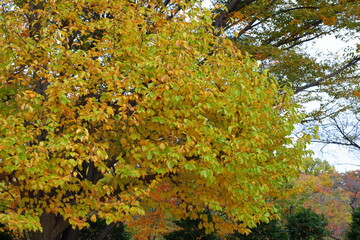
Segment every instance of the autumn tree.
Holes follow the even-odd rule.
[[[325,216],[328,222],[327,229],[329,231],[329,235],[334,239],[343,239],[346,233],[351,220],[351,209],[349,205],[349,196],[347,192],[344,188],[343,181],[341,174],[335,171],[335,170],[328,162],[317,159],[307,158],[309,159],[305,159],[305,168],[302,172],[299,177],[294,183],[294,194],[287,200],[287,204],[284,205],[284,213],[288,208],[288,212],[295,211],[304,208],[310,209],[316,213]]]
[[[224,34],[234,41],[239,48],[248,52],[261,63],[261,68],[268,68],[282,84],[291,86],[296,94],[294,100],[303,105],[312,102],[313,109],[305,111],[307,115],[302,121],[305,131],[319,124],[320,139],[315,141],[327,144],[340,144],[351,149],[358,151],[359,147],[359,87],[359,69],[360,59],[359,50],[360,44],[359,40],[360,24],[359,14],[360,10],[360,2],[355,0],[302,0],[298,1],[276,0],[214,0],[210,6],[214,15],[213,26],[219,29],[217,34]],[[333,36],[348,43],[349,47],[342,52],[331,55],[327,52],[323,53],[310,54],[309,48],[310,44],[325,36]]]
[[[317,61],[299,47],[306,43],[331,34],[339,38],[345,38],[351,36],[359,31],[359,23],[358,14],[360,6],[358,1],[351,0],[335,1],[323,0],[317,1],[313,0],[299,1],[269,0],[252,0],[248,1],[234,0],[216,0],[212,2],[211,8],[214,15],[213,26],[221,30],[238,45],[250,53],[257,59],[261,61],[264,67],[270,68],[280,81],[287,84],[291,83],[296,93],[322,86],[315,91],[324,92],[336,97],[355,96],[351,83],[358,84],[358,76],[355,71],[360,59],[355,51],[347,53],[349,58],[340,63],[338,58],[324,61]],[[351,91],[346,93],[346,89]]]
[[[134,220],[127,222],[127,226],[133,235],[133,239],[156,239],[161,236],[163,236],[172,231],[179,229],[176,224],[172,222],[172,216],[160,209],[155,209],[148,205],[148,208],[144,207],[146,214],[142,216],[136,216]]]
[[[301,173],[308,175],[318,176],[324,173],[327,174],[337,173],[334,167],[335,166],[330,165],[326,160],[322,160],[318,158],[306,157],[308,158],[304,158],[303,165],[303,171],[302,169]]]
[[[236,48],[232,42],[223,37],[214,36],[210,11],[201,11],[199,5],[174,2],[167,7],[159,1],[132,2],[123,0],[117,1],[66,1],[5,0],[2,5],[0,19],[0,173],[0,199],[3,210],[0,214],[0,221],[11,230],[20,232],[32,240],[78,239],[80,230],[89,226],[88,221],[104,220],[108,226],[133,220],[135,216],[143,215],[150,206],[178,218],[198,218],[197,213],[207,209],[215,213],[211,222],[205,224],[208,233],[217,229],[245,232],[259,222],[268,220],[277,208],[269,199],[284,197],[284,192],[278,189],[297,174],[307,139],[299,139],[296,143],[290,136],[294,124],[299,121],[289,94],[279,89],[275,80],[264,72],[259,71],[256,63]],[[155,189],[164,185],[168,186],[161,191],[162,201],[155,201],[152,195]]]
[[[360,170],[356,170],[354,171],[350,171],[342,174],[342,177],[343,187],[347,193],[349,197],[349,204],[353,211],[354,211],[359,207],[360,183]]]

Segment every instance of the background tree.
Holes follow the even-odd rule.
[[[344,108],[342,109],[344,110],[332,115],[327,120],[323,120],[321,124],[321,128],[319,134],[319,139],[312,140],[315,142],[325,144],[337,145],[348,148],[348,151],[357,156],[360,150],[360,131],[359,126],[360,122],[359,107],[359,100],[357,96],[353,96],[351,100],[350,96],[347,101],[341,103],[336,106],[336,109]],[[342,162],[345,164],[356,166],[360,166],[358,162]],[[352,91],[357,95],[357,90]],[[358,84],[354,86],[354,90],[358,85]]]
[[[174,3],[167,8],[157,0],[134,3],[127,1],[17,1],[5,0],[0,11],[0,64],[0,175],[0,198],[5,210],[0,215],[0,222],[5,223],[9,229],[20,231],[33,240],[78,239],[80,229],[90,226],[88,222],[103,218],[107,225],[132,220],[134,216],[146,214],[148,207],[161,210],[175,218],[197,217],[197,213],[207,209],[216,212],[207,227],[211,231],[218,229],[245,232],[259,222],[268,220],[276,211],[275,205],[267,200],[284,197],[281,187],[297,175],[307,138],[295,142],[289,137],[299,119],[289,94],[279,90],[276,81],[257,68],[256,62],[245,56],[227,39],[212,35],[211,14],[194,4]],[[180,201],[153,201],[152,192],[164,183],[169,185],[161,191],[162,198],[171,200],[175,196]],[[180,12],[176,6],[188,9]]]
[[[328,232],[326,229],[327,222],[324,216],[317,214],[309,209],[302,209],[302,210],[290,215],[287,221],[287,228],[289,233],[290,239],[297,240],[310,240],[323,239],[323,237],[327,236]]]
[[[313,160],[310,158],[305,161],[306,167],[303,172],[294,183],[294,189],[298,189],[298,191],[295,190],[293,195],[289,198],[284,206],[284,210],[285,215],[288,213],[290,208],[295,212],[305,208],[310,209],[316,213],[325,216],[328,222],[328,224],[326,228],[333,239],[343,239],[348,229],[348,226],[351,221],[351,209],[349,205],[349,196],[346,191],[345,191],[341,174],[337,173],[334,168],[329,165],[326,161],[322,161],[318,159]]]
[[[303,171],[300,171],[304,174],[309,175],[318,176],[324,173],[331,174],[336,172],[334,166],[330,165],[326,160],[322,160],[318,158],[315,158],[309,157],[304,159],[303,168],[304,168]]]
[[[357,171],[350,171],[343,174],[342,173],[343,187],[346,191],[350,199],[349,201],[349,205],[350,205],[353,211],[359,207],[360,184],[360,170],[355,170]]]
[[[146,215],[141,216],[137,216],[134,220],[127,222],[127,225],[133,234],[133,239],[157,239],[162,236],[167,234],[169,232],[179,229],[176,224],[171,221],[172,216],[164,214],[164,211],[156,209],[146,209]]]
[[[288,240],[289,238],[288,232],[283,223],[282,223],[278,220],[271,220],[267,223],[262,223],[258,224],[256,228],[251,229],[251,233],[246,235],[247,234],[242,234],[236,233],[231,235],[226,239],[233,240]]]
[[[360,239],[360,209],[358,208],[357,208],[353,211],[352,216],[352,222],[350,226],[349,232],[347,232],[347,239],[352,240],[356,240]]]
[[[179,221],[175,221],[176,225],[181,228],[181,229],[167,233],[164,237],[165,240],[185,240],[189,239],[210,240],[220,240],[220,239],[215,232],[208,233],[203,226],[203,221],[200,219],[194,219],[186,218],[188,219],[183,219]]]

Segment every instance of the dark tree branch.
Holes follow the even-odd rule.
[[[279,14],[297,10],[306,9],[321,9],[318,7],[293,7],[295,8],[285,9],[281,10],[275,13],[268,17],[266,17],[260,20],[257,15],[239,32],[239,36],[246,32],[246,31],[250,30],[255,27],[269,19],[269,18],[277,16]],[[295,44],[285,49],[289,49],[301,43],[303,43],[301,42],[297,44]],[[271,5],[270,4],[266,10],[270,8]],[[254,24],[258,19],[259,21],[259,22],[255,24]],[[305,40],[304,42],[308,41],[310,40]],[[309,39],[311,40],[313,39]]]
[[[174,9],[168,17],[167,15],[167,20],[170,20],[175,17],[177,13],[179,13],[182,9],[182,7],[181,6],[177,6],[175,10]]]
[[[355,57],[345,65],[337,70],[329,74],[324,77],[310,83],[300,87],[296,88],[294,92],[296,94],[312,87],[318,86],[320,85],[326,80],[335,76],[349,68],[356,64],[360,61],[360,57]]]
[[[276,36],[276,35],[265,40],[265,43],[267,43],[273,46],[278,47],[283,46],[281,45],[289,44],[300,39],[312,34],[311,30],[310,32],[309,30],[318,26],[322,23],[322,20],[316,20],[316,21],[306,24],[302,26],[297,29],[297,32],[291,33],[291,37],[290,35],[288,38],[281,40],[277,42],[276,41],[279,37]],[[276,43],[271,43],[274,42]]]
[[[334,117],[333,122],[335,123],[335,127],[339,132],[342,136],[342,138],[346,140],[348,142],[349,142],[350,145],[353,145],[353,140],[350,139],[348,135],[345,131],[345,128],[340,126],[340,125],[336,119]]]
[[[107,225],[105,229],[100,233],[96,239],[97,240],[105,240],[107,235],[116,225],[116,223],[109,223],[111,224]]]
[[[353,205],[357,202],[357,197],[356,196],[358,192],[357,190],[354,194],[354,195],[351,199],[351,203],[349,204],[353,211],[354,210],[357,208]]]
[[[45,239],[50,240],[59,240],[61,235],[64,231],[66,229],[71,225],[60,216],[52,213],[43,213],[40,218],[40,221],[43,228],[43,232],[38,231],[30,233],[31,237],[32,240],[36,240],[41,239],[41,240]]]
[[[227,7],[227,11],[222,11],[217,19],[214,21],[213,26],[218,29],[224,27],[224,23],[225,19],[229,16],[230,13],[238,11],[244,7],[254,2],[256,0],[249,0],[245,1],[239,0],[231,0],[226,7]]]
[[[78,229],[74,229],[70,226],[62,233],[61,240],[76,240],[78,239],[80,234],[80,230]]]
[[[321,37],[320,33],[319,35],[317,35],[313,37],[306,39],[302,40],[291,45],[285,48],[287,50],[288,50],[303,43],[313,40],[319,37],[320,35]]]
[[[332,236],[329,235],[328,237],[329,237],[336,240],[340,240],[342,239]]]
[[[289,12],[291,11],[305,9],[313,9],[317,10],[321,8],[319,7],[293,7],[295,8],[284,9],[277,12],[276,14]]]
[[[239,36],[240,36],[247,31],[250,30],[261,23],[268,18],[262,19],[264,20],[257,22],[259,23],[253,24],[259,19],[256,17],[254,17],[253,20],[251,20],[241,31],[240,29]]]
[[[170,2],[170,0],[165,0],[164,3],[165,8]]]
[[[354,146],[353,144],[349,143],[342,142],[338,141],[328,140],[312,140],[312,142],[319,143],[329,144],[333,144],[345,146]]]

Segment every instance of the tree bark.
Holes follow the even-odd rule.
[[[116,223],[110,223],[110,224],[106,226],[106,227],[99,235],[96,239],[97,240],[104,240],[109,232],[116,226]]]
[[[79,238],[80,230],[78,229],[73,229],[71,226],[69,227],[65,230],[61,236],[61,240],[77,240]]]
[[[43,213],[41,217],[40,218],[40,222],[43,229],[42,232],[38,231],[34,232],[30,232],[30,240],[62,240],[61,236],[64,231],[70,226],[61,216],[56,216],[55,214],[51,213]]]

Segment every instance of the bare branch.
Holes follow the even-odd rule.
[[[351,143],[349,143],[337,141],[321,140],[312,140],[312,142],[319,143],[329,144],[333,144],[345,146],[355,146]]]

